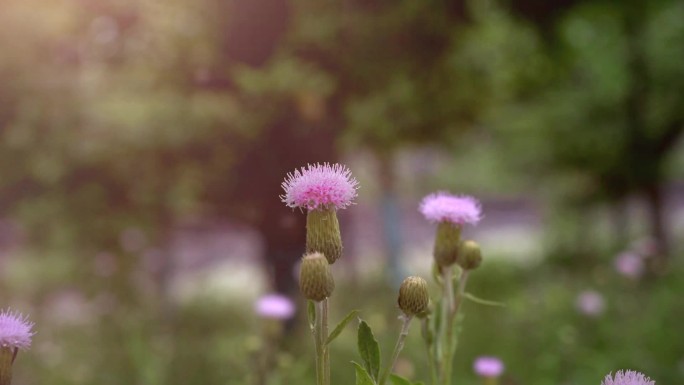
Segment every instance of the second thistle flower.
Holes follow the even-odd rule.
[[[461,229],[464,224],[477,224],[481,218],[481,207],[478,201],[474,198],[467,196],[457,196],[442,192],[427,195],[420,204],[419,210],[428,221],[438,224],[433,254],[436,262],[438,266],[443,267],[450,266],[457,262],[459,256]]]
[[[285,180],[282,184],[285,194],[281,196],[282,201],[289,207],[307,209],[307,222],[306,253],[321,252],[331,265],[342,256],[342,243],[336,211],[347,207],[352,204],[357,195],[358,183],[345,165],[324,163],[307,166],[288,174]]]

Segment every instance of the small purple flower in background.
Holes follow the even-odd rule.
[[[291,299],[285,296],[278,294],[270,294],[260,297],[255,304],[255,310],[258,315],[264,318],[284,320],[292,318],[295,312],[295,306]]]
[[[630,370],[625,371],[620,371],[616,372],[614,377],[610,374],[605,377],[604,381],[602,381],[601,385],[655,385],[655,381],[652,380],[648,377],[641,373]]]
[[[481,356],[474,361],[473,368],[476,374],[482,377],[499,377],[503,373],[504,369],[504,364],[499,358],[490,356]]]
[[[31,345],[32,336],[34,335],[33,328],[34,324],[28,320],[28,318],[17,312],[14,312],[9,309],[0,311],[0,347],[6,347],[16,349],[28,349]]]
[[[280,196],[281,200],[289,207],[293,208],[297,207],[311,210],[327,208],[338,209],[343,209],[351,205],[357,194],[358,183],[349,170],[345,165],[324,163],[307,166],[288,174],[285,180],[282,184],[285,194]]]
[[[614,263],[615,268],[617,272],[626,277],[634,279],[638,278],[642,275],[644,268],[644,263],[640,255],[632,252],[623,252],[616,257]]]
[[[576,303],[576,307],[582,314],[593,317],[598,316],[602,314],[605,308],[605,302],[603,296],[598,292],[591,290],[587,290],[580,293],[577,298]]]
[[[475,198],[468,196],[457,196],[444,192],[437,192],[427,196],[420,202],[419,210],[427,220],[434,223],[445,222],[450,222],[457,225],[470,224],[477,224],[482,217],[480,204]]]

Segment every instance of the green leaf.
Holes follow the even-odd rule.
[[[369,374],[366,369],[361,366],[361,365],[357,363],[352,361],[352,363],[355,367],[356,377],[356,385],[376,385],[375,381],[373,379]]]
[[[373,334],[371,329],[365,321],[361,320],[358,329],[358,351],[365,364],[365,368],[375,381],[378,379],[378,375],[380,364],[380,355],[379,346]]]
[[[394,374],[390,374],[389,377],[390,381],[395,385],[412,385],[411,381],[408,380],[398,375]]]
[[[331,333],[325,342],[325,346],[331,343],[344,329],[347,324],[359,313],[359,310],[352,310],[343,320],[339,322],[339,323]]]
[[[315,303],[311,300],[308,300],[307,309],[308,319],[309,325],[311,330],[314,330],[315,327],[316,315]]]
[[[464,293],[465,298],[469,299],[469,300],[482,305],[500,307],[506,307],[506,305],[502,303],[493,301],[485,300],[477,297],[470,293]]]

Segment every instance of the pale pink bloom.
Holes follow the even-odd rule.
[[[655,385],[655,381],[652,380],[648,377],[641,373],[630,370],[625,371],[620,371],[616,372],[614,378],[611,374],[607,375],[601,385]]]
[[[34,325],[32,322],[28,321],[28,318],[17,312],[14,312],[9,309],[0,311],[0,346],[13,348],[28,349],[31,344],[32,337],[34,333],[32,329]]]
[[[477,224],[482,217],[480,203],[475,198],[468,196],[458,196],[450,194],[446,192],[437,192],[427,196],[420,202],[419,210],[427,220],[434,223],[443,222],[450,222],[457,225],[470,224]]]
[[[474,361],[473,368],[476,374],[483,377],[498,377],[503,373],[504,369],[504,364],[499,358],[490,356],[480,356]]]
[[[644,264],[643,260],[639,255],[632,252],[623,252],[616,257],[614,263],[615,268],[617,272],[626,277],[631,278],[638,278],[642,275],[644,268]]]
[[[255,310],[258,315],[265,318],[285,320],[293,317],[295,310],[295,306],[291,299],[285,296],[278,294],[270,294],[260,297],[255,304]]]
[[[357,195],[358,181],[351,175],[351,171],[345,165],[324,163],[307,166],[288,174],[285,180],[282,184],[285,194],[280,196],[281,200],[289,207],[297,207],[312,210],[326,208],[343,209],[352,204]]]
[[[588,290],[580,293],[577,298],[576,303],[577,309],[583,314],[594,317],[602,314],[605,308],[605,302],[603,296],[598,292],[592,290]]]

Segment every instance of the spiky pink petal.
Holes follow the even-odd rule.
[[[459,225],[468,224],[477,224],[482,217],[480,203],[475,198],[468,196],[458,196],[450,194],[446,192],[437,192],[427,196],[421,201],[419,209],[427,220],[434,223],[444,222],[444,221]]]
[[[601,385],[655,385],[655,381],[651,380],[650,378],[639,372],[633,371],[631,370],[623,371],[622,370],[615,373],[614,377],[610,374],[607,375]]]
[[[288,206],[293,208],[298,207],[312,210],[324,208],[343,209],[352,204],[357,195],[358,183],[345,165],[324,163],[307,166],[288,174],[285,180],[282,184],[285,194],[280,196],[282,201]]]
[[[34,333],[32,329],[34,324],[28,320],[28,318],[17,312],[8,309],[0,311],[0,346],[13,348],[28,349],[31,344],[32,337]]]

